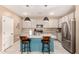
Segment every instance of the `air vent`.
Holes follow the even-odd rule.
[[[26,5],[26,7],[29,7],[29,5]]]
[[[47,5],[43,5],[46,7],[47,7]]]

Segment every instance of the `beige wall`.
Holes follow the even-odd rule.
[[[18,35],[21,30],[21,18],[11,11],[7,9],[2,6],[0,6],[0,48],[1,48],[1,41],[2,43],[1,38],[2,40],[1,36],[2,32],[1,27],[2,29],[1,18],[3,16],[11,16],[14,20],[14,39],[15,37],[14,41],[17,41],[18,39]],[[20,23],[20,25],[18,27],[17,24]],[[16,26],[17,26],[17,27],[16,28]],[[0,49],[0,50],[1,50],[1,49]]]
[[[79,5],[77,6],[76,7],[75,17],[76,21],[76,53],[79,53]]]

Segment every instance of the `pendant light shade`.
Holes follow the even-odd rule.
[[[45,21],[49,21],[48,17],[44,17],[43,21],[44,20]]]
[[[31,21],[29,17],[27,17],[26,16],[25,21]]]

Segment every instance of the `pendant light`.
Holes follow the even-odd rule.
[[[26,16],[25,21],[31,21],[29,17],[27,17]]]
[[[44,20],[45,21],[49,21],[48,17],[44,17],[43,21]]]

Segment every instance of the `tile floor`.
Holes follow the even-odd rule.
[[[4,52],[0,52],[2,54],[21,54],[20,49],[20,44],[19,46],[20,42],[21,41],[16,41],[18,42],[15,42],[13,46],[9,48],[5,51]],[[59,41],[55,40],[54,41],[54,52],[51,53],[54,54],[71,54],[69,52],[64,49]],[[43,54],[40,52],[32,52],[29,54]],[[26,54],[25,52],[24,54]]]

